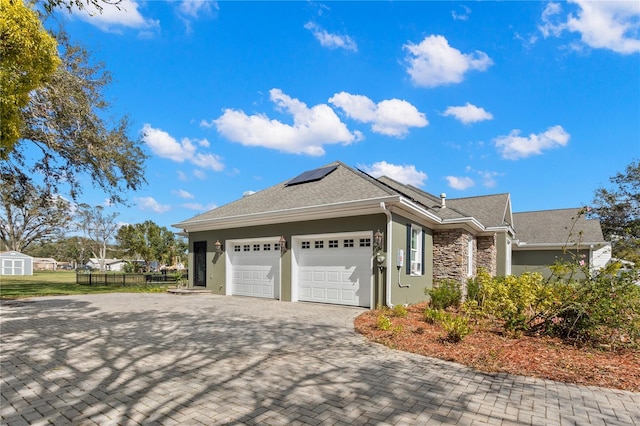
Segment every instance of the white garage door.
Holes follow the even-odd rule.
[[[246,296],[270,298],[277,298],[280,279],[280,252],[277,242],[253,241],[232,242],[231,262],[232,266],[232,294]]]
[[[297,240],[298,248],[298,300],[305,301],[328,303],[355,306],[369,307],[371,303],[372,271],[372,255],[371,238],[370,234],[358,235],[349,234],[318,237],[301,238]]]

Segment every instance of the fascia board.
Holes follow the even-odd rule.
[[[428,221],[434,224],[442,224],[442,219],[424,208],[413,203],[405,198],[401,198],[399,203],[398,208],[409,212],[419,217],[423,217]]]
[[[446,228],[453,227],[458,227],[461,225],[466,225],[470,227],[477,232],[485,232],[486,228],[476,219],[472,217],[465,217],[461,218],[451,219],[446,219],[441,222]],[[448,226],[452,224],[454,226]]]
[[[593,248],[597,246],[602,247],[609,245],[611,245],[607,242],[591,242],[569,243],[529,243],[517,241],[514,240],[514,250],[555,250],[565,248],[570,250],[573,249],[588,249]]]
[[[236,216],[225,218],[208,219],[189,223],[179,223],[171,226],[192,232],[264,225],[311,220],[315,220],[380,213],[380,203],[394,203],[399,201],[399,196],[392,196],[315,206],[274,211],[269,212]]]

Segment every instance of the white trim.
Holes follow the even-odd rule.
[[[332,218],[336,218],[369,214],[379,213],[379,202],[396,202],[400,199],[399,195],[392,196],[315,206],[280,210],[252,214],[233,216],[224,218],[204,219],[200,221],[178,223],[171,226],[190,232],[194,232],[260,225]]]

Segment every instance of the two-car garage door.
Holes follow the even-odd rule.
[[[331,234],[333,235],[302,237],[296,238],[297,280],[298,300],[305,301],[367,307],[371,306],[372,260],[371,234]]]
[[[350,233],[306,236],[297,236],[292,238],[292,268],[291,297],[293,301],[305,301],[365,307],[371,307],[372,269],[371,233]],[[277,237],[272,239],[227,241],[229,259],[231,287],[227,289],[228,294],[280,299],[281,255]],[[284,288],[290,283],[282,283]]]

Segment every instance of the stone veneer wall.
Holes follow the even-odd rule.
[[[433,232],[433,272],[434,280],[443,279],[452,279],[458,281],[466,288],[466,283],[468,276],[468,241],[474,237],[463,230],[457,229]],[[474,265],[473,270],[475,275],[476,267],[476,261],[474,258]],[[474,248],[474,253],[478,251]]]
[[[483,268],[492,276],[496,276],[497,272],[497,259],[496,234],[492,236],[482,237],[477,237],[477,251],[476,260],[478,268]]]

